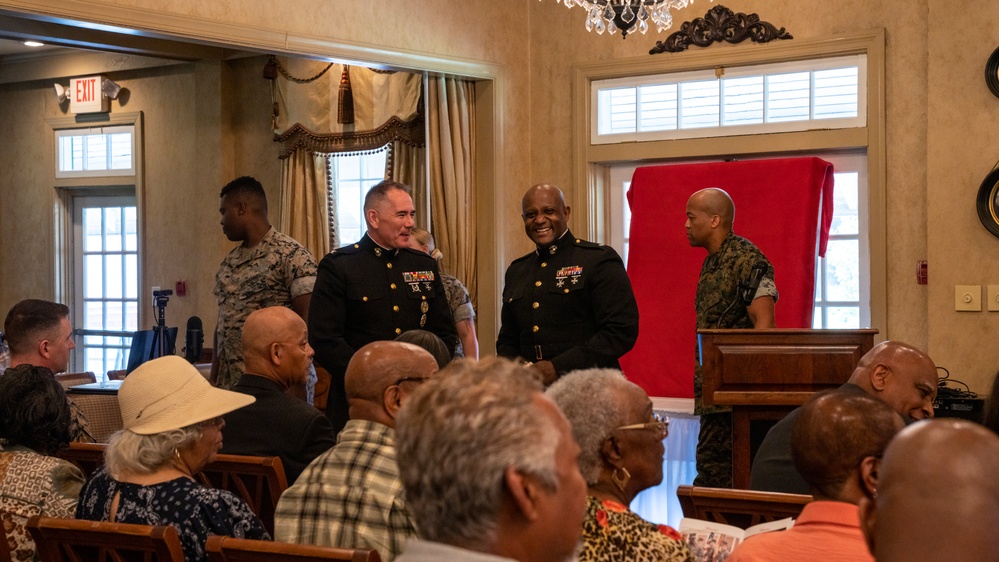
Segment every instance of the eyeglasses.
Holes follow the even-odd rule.
[[[652,421],[646,422],[646,423],[626,425],[615,428],[615,430],[649,429],[654,431],[664,439],[667,437],[668,433],[669,418],[653,412]]]
[[[415,382],[421,384],[429,379],[426,377],[404,377],[397,380],[393,383],[393,386],[397,386],[404,382]]]

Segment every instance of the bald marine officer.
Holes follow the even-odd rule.
[[[347,365],[356,350],[373,341],[392,340],[403,332],[414,329],[430,331],[440,337],[452,355],[458,339],[456,330],[435,259],[424,253],[409,248],[409,238],[414,225],[415,209],[408,185],[386,180],[372,187],[365,197],[364,210],[367,231],[357,243],[342,247],[324,257],[320,262],[308,317],[309,342],[315,351],[314,361],[330,373],[331,379],[326,413],[338,433],[349,418],[344,382]]]
[[[546,386],[571,370],[594,367],[619,368],[618,359],[634,346],[638,333],[638,309],[630,282],[621,259],[614,249],[573,237],[567,226],[570,210],[560,189],[552,185],[538,184],[529,189],[522,199],[522,216],[527,236],[536,244],[536,250],[512,262],[506,272],[501,319],[502,323],[497,342],[497,355],[525,359],[541,374]]]

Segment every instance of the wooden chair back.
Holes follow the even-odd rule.
[[[797,518],[804,506],[814,498],[809,495],[700,487],[680,485],[676,491],[684,516],[736,526],[744,529],[757,524],[790,517]]]
[[[266,541],[217,536],[210,536],[207,542],[206,548],[210,562],[319,562],[331,560],[357,562],[382,562],[378,551],[362,549],[349,549]]]
[[[279,497],[288,486],[286,476],[280,458],[219,454],[214,462],[207,464],[197,478],[200,483],[206,486],[230,491],[248,504],[252,511],[260,517],[266,528],[273,536],[274,528],[274,514]],[[60,452],[57,456],[78,466],[88,478],[104,463],[104,454],[105,444],[71,443],[69,447]]]
[[[279,497],[288,486],[283,466],[279,457],[265,457],[219,454],[214,461],[208,464],[197,476],[200,482],[207,486],[230,491],[242,499],[262,520],[266,529],[274,536],[274,514]]]
[[[69,373],[65,373],[55,374],[54,376],[57,382],[65,389],[69,388],[69,387],[83,384],[96,383],[96,377],[94,373],[87,371],[89,372]]]
[[[154,526],[41,517],[34,516],[29,519],[27,526],[35,541],[39,559],[43,562],[111,561],[116,562],[184,562],[185,558],[177,531],[173,526]]]
[[[57,456],[77,466],[84,474],[88,479],[99,468],[104,464],[104,451],[107,446],[103,443],[91,443],[71,442],[69,447],[59,452]]]

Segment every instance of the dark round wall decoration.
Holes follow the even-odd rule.
[[[999,48],[997,48],[988,59],[985,68],[985,81],[992,93],[997,97],[999,97]]]
[[[978,192],[977,201],[977,208],[979,217],[985,228],[995,236],[999,237],[999,169],[993,169],[986,177],[982,183]]]

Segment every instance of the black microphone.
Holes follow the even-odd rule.
[[[753,267],[750,273],[749,279],[743,289],[742,295],[742,299],[744,306],[750,306],[754,300],[756,292],[761,282],[767,274],[769,267],[766,261],[758,261]]]
[[[185,356],[186,360],[192,363],[196,363],[200,358],[203,350],[204,336],[201,318],[192,315],[187,322],[187,327],[185,345]]]

